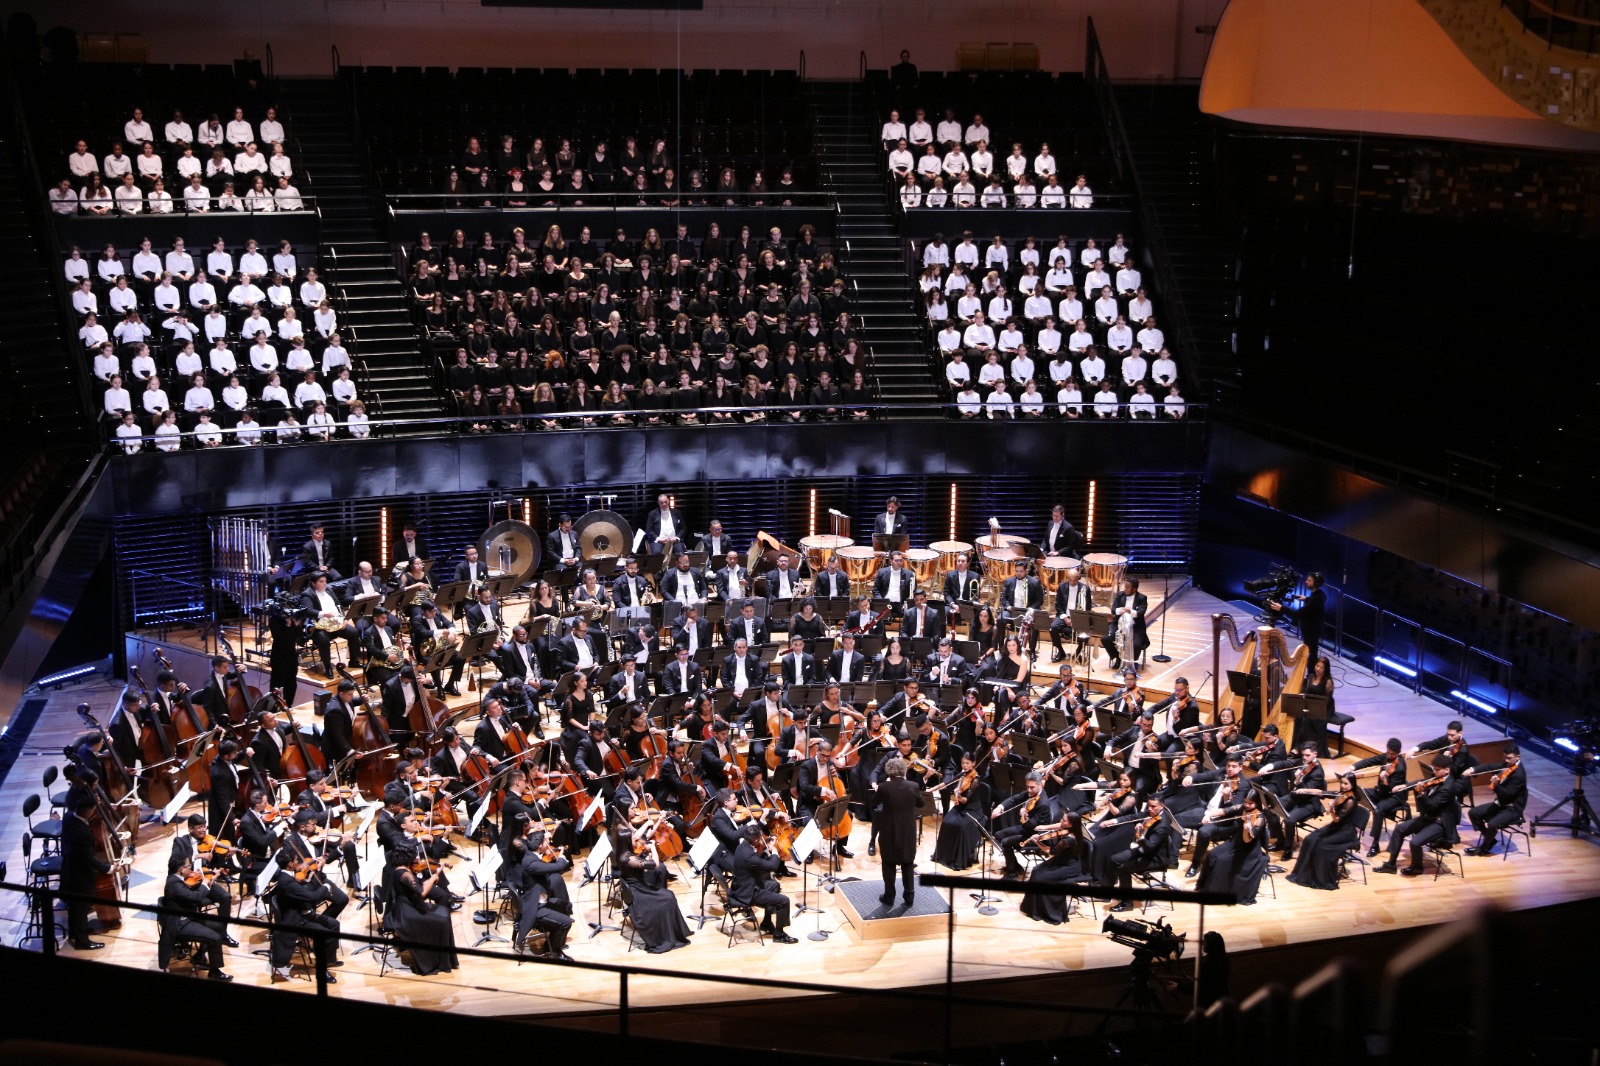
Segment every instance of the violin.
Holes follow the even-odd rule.
[[[203,884],[210,886],[218,875],[218,871],[214,870],[193,871],[187,876],[183,878],[184,883],[192,888]]]
[[[305,861],[301,868],[294,873],[295,880],[305,882],[320,873],[324,862],[321,858],[313,858]]]
[[[196,847],[196,854],[209,859],[219,858],[229,854],[236,848],[232,841],[225,839],[221,839],[211,834],[207,834]]]
[[[971,790],[975,786],[978,775],[976,769],[964,773],[959,779],[952,797],[952,804],[958,804],[964,802]]]

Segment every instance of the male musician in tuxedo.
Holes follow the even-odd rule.
[[[1108,752],[1121,752],[1125,767],[1132,777],[1136,788],[1143,793],[1152,793],[1160,786],[1162,774],[1161,762],[1157,757],[1165,748],[1168,738],[1155,732],[1153,712],[1142,710],[1135,719],[1133,725],[1113,738],[1108,745]]]
[[[209,766],[211,786],[208,796],[207,826],[217,835],[226,837],[232,831],[230,825],[242,786],[243,774],[238,764],[242,750],[235,740],[225,739],[218,744],[216,755]]]
[[[748,598],[754,595],[751,579],[748,569],[741,564],[740,557],[736,551],[729,550],[725,554],[723,566],[714,573],[713,592],[725,602]],[[708,560],[708,571],[712,564]],[[707,559],[718,558],[714,556]]]
[[[1387,861],[1371,869],[1375,873],[1396,873],[1399,850],[1409,842],[1410,864],[1399,872],[1405,876],[1417,876],[1424,871],[1422,856],[1425,847],[1436,842],[1447,847],[1458,842],[1459,805],[1468,783],[1453,774],[1451,755],[1441,750],[1431,760],[1432,776],[1413,788],[1416,813],[1414,817],[1396,826],[1389,843]]]
[[[227,707],[229,693],[237,683],[239,676],[226,656],[216,655],[211,658],[211,673],[199,693],[201,705],[213,723],[228,722],[230,718]],[[331,668],[327,671],[331,676]]]
[[[731,739],[731,728],[725,720],[718,717],[711,726],[711,738],[702,745],[698,768],[701,778],[709,788],[725,790],[729,787],[727,768],[728,763],[738,765]]]
[[[978,594],[980,583],[979,575],[970,569],[969,557],[965,551],[957,554],[955,568],[945,573],[943,581],[943,591],[947,612],[953,616],[959,613],[960,604],[974,602]]]
[[[267,867],[269,858],[276,849],[279,836],[285,825],[281,820],[269,825],[265,818],[270,799],[267,793],[258,788],[249,793],[249,807],[239,820],[236,841],[239,851],[239,859],[244,875],[246,891],[250,891],[260,873]]]
[[[166,931],[158,943],[158,964],[164,970],[169,959],[171,938],[186,940],[195,944],[194,964],[207,968],[209,979],[226,982],[234,978],[224,971],[223,945],[238,946],[238,942],[226,934],[226,918],[229,913],[230,895],[221,885],[203,880],[191,886],[187,879],[196,872],[200,864],[175,854],[169,861],[162,901],[166,906],[184,913],[160,919],[166,924]],[[218,915],[203,915],[202,908],[218,904]],[[215,896],[219,891],[221,895],[220,903]]]
[[[741,636],[734,641],[731,653],[723,657],[719,672],[720,687],[731,690],[736,702],[743,700],[746,691],[760,683],[765,672],[758,656],[750,652],[748,642]]]
[[[720,520],[713,519],[708,526],[708,532],[699,539],[694,550],[705,554],[708,559],[724,558],[728,553],[738,551],[733,546],[731,538],[725,535],[723,526]]]
[[[494,763],[502,762],[509,754],[505,739],[509,725],[504,716],[504,706],[499,699],[490,699],[484,704],[482,716],[473,738],[473,745]]]
[[[555,562],[555,570],[562,571],[577,567],[581,562],[581,552],[578,535],[573,531],[573,520],[569,514],[564,513],[559,516],[557,529],[548,534],[546,539],[545,558]]]
[[[633,627],[623,631],[616,638],[621,658],[633,661],[641,667],[648,663],[651,652],[659,648],[658,633],[655,627],[645,622],[641,622]]]
[[[893,905],[897,870],[903,887],[903,904],[908,907],[913,905],[916,891],[915,867],[917,836],[917,805],[923,789],[907,780],[907,762],[897,755],[887,760],[884,768],[885,778],[874,793],[872,828],[878,838],[883,887],[879,902],[887,907]]]
[[[776,601],[788,601],[798,596],[800,592],[800,580],[798,572],[791,564],[790,556],[786,553],[778,552],[775,568],[765,575],[766,589],[766,597],[770,605]]]
[[[1083,704],[1087,698],[1087,690],[1083,681],[1075,677],[1073,666],[1067,662],[1059,668],[1058,680],[1054,682],[1040,695],[1038,703],[1042,709],[1054,702],[1053,708],[1069,714],[1073,707]]]
[[[439,612],[433,600],[421,600],[411,618],[411,635],[414,648],[421,649],[432,640],[435,651],[447,639],[446,634],[454,631],[454,625]],[[442,671],[436,670],[432,673],[433,687],[443,695],[460,696],[459,684],[466,661],[457,649],[447,660],[450,670],[447,683],[441,677]]]
[[[586,619],[578,618],[573,624],[571,632],[560,640],[557,646],[557,659],[563,673],[589,669],[602,663],[604,659],[600,646],[590,631]]]
[[[943,633],[944,619],[942,613],[931,608],[927,602],[927,593],[919,588],[914,592],[911,606],[907,607],[901,618],[899,631],[902,638],[939,640]]]
[[[487,629],[487,624],[491,623],[496,630],[502,629],[504,622],[500,605],[491,595],[489,588],[479,588],[475,601],[466,608],[466,617],[469,629],[474,634]]]
[[[1351,768],[1352,772],[1380,766],[1380,771],[1373,785],[1365,790],[1374,810],[1370,848],[1366,853],[1369,858],[1378,855],[1385,822],[1407,803],[1407,792],[1395,790],[1405,783],[1408,771],[1402,743],[1399,738],[1389,738],[1384,752],[1357,761]]]
[[[373,612],[370,619],[363,619],[362,643],[367,653],[366,679],[369,684],[381,687],[395,674],[401,657],[399,632],[391,622],[389,611],[380,605]]]
[[[886,625],[883,618],[878,617],[879,612],[872,611],[872,601],[870,597],[862,596],[856,602],[856,608],[845,616],[842,631],[857,635],[886,636]]]
[[[453,579],[458,582],[466,582],[481,583],[487,579],[487,568],[479,559],[479,552],[477,546],[469,544],[465,548],[463,558],[456,566]]]
[[[1498,831],[1523,821],[1527,795],[1526,769],[1521,765],[1519,745],[1508,741],[1503,748],[1503,760],[1498,763],[1480,766],[1477,773],[1492,774],[1490,781],[1494,795],[1489,802],[1472,807],[1468,812],[1471,823],[1481,834],[1480,842],[1474,847],[1467,849],[1467,854],[1482,856],[1491,855],[1496,841]]]
[[[948,636],[941,636],[935,649],[926,659],[924,665],[924,675],[930,685],[941,687],[948,685],[964,685],[969,668],[965,658],[953,652],[953,640]]]
[[[381,581],[376,577],[371,562],[363,561],[358,563],[357,574],[345,582],[342,592],[342,604],[346,609],[361,597],[386,594],[387,590]]]
[[[620,775],[615,784],[607,804],[608,820],[611,826],[630,824],[633,809],[643,800],[644,792],[641,772],[637,766],[629,765]]]
[[[1139,578],[1130,576],[1124,579],[1122,587],[1113,599],[1112,612],[1115,623],[1107,647],[1111,660],[1110,665],[1114,670],[1120,666],[1125,656],[1131,665],[1149,644],[1145,626],[1145,615],[1148,604],[1148,597],[1139,590]],[[1132,640],[1131,647],[1123,648],[1118,643],[1125,615],[1131,618]]]
[[[331,854],[339,855],[343,849],[333,845],[310,839],[319,829],[317,814],[307,808],[295,812],[293,831],[286,834],[283,846],[284,851],[308,861],[326,863]],[[328,888],[327,899],[328,903],[323,912],[326,917],[336,919],[349,903],[349,895],[319,870],[310,877],[323,881]],[[354,845],[350,844],[351,851],[346,863],[354,857]]]
[[[832,600],[847,599],[850,594],[850,582],[848,576],[842,571],[837,555],[830,555],[823,569],[814,575],[814,582],[811,594],[814,599],[823,600]]]
[[[333,677],[331,650],[332,640],[340,637],[346,641],[347,653],[352,655],[360,639],[358,629],[344,621],[344,610],[329,589],[330,577],[319,572],[301,594],[301,606],[315,622],[311,637],[320,659],[323,675]]]
[[[614,706],[627,704],[636,705],[645,705],[652,699],[646,673],[640,669],[636,660],[630,657],[622,660],[619,668],[606,683],[606,695],[608,704]]]
[[[610,795],[616,784],[605,764],[605,756],[609,753],[622,751],[610,736],[603,721],[596,720],[588,724],[586,737],[579,746],[573,767],[583,779],[591,795]]]
[[[502,645],[497,656],[498,664],[503,678],[520,678],[536,702],[549,697],[554,690],[554,682],[545,679],[540,668],[539,648],[530,640],[526,625],[519,625],[513,628],[511,640]]]
[[[353,681],[341,680],[332,699],[326,703],[322,731],[322,749],[331,767],[341,761],[352,752],[352,738],[356,705],[364,701]]]
[[[915,586],[915,577],[905,568],[903,552],[891,551],[889,558],[889,568],[879,570],[874,580],[873,593],[875,598],[884,600],[893,605],[898,611],[911,603]]]
[[[573,922],[563,877],[572,865],[567,855],[557,855],[548,862],[538,854],[545,841],[545,834],[526,813],[520,813],[516,831],[517,835],[511,848],[512,861],[507,864],[506,882],[518,900],[518,911],[513,930],[512,949],[519,955],[525,951],[524,938],[536,928],[546,934],[546,946],[542,957],[571,961],[564,947]]]
[[[643,524],[646,534],[645,547],[650,554],[665,554],[670,557],[684,553],[683,540],[687,532],[681,513],[673,504],[672,498],[666,493],[658,494],[657,507],[648,513]]]
[[[728,894],[730,904],[754,908],[763,908],[764,916],[760,926],[761,931],[769,934],[775,943],[792,944],[799,941],[786,933],[790,920],[791,902],[773,878],[783,864],[773,847],[758,851],[755,845],[762,835],[761,826],[753,824],[746,826],[732,860],[733,873]]]
[[[1053,647],[1052,662],[1060,662],[1066,657],[1063,647],[1063,640],[1073,634],[1072,611],[1086,612],[1093,609],[1089,588],[1081,579],[1080,571],[1075,568],[1069,570],[1064,581],[1057,587],[1054,602],[1055,619],[1051,622],[1050,631]],[[1076,634],[1076,658],[1082,660],[1085,656],[1089,637],[1088,632]]]
[[[1011,622],[1019,627],[1032,616],[1032,612],[1043,607],[1044,590],[1041,581],[1029,571],[1029,564],[1025,561],[1018,564],[1017,572],[1004,581],[998,602],[1002,620]],[[1027,652],[1035,658],[1040,635],[1038,626],[1030,628]]]
[[[842,684],[848,684],[869,680],[870,669],[868,660],[855,648],[856,640],[854,635],[847,633],[841,637],[841,647],[830,655],[827,670],[828,677]]]
[[[642,611],[646,605],[646,600],[650,587],[647,579],[639,571],[639,564],[637,559],[630,557],[624,562],[624,571],[615,577],[611,585],[611,600],[619,610]]]
[[[258,720],[258,729],[249,747],[253,763],[272,781],[283,780],[282,756],[291,742],[287,735],[288,723],[281,723],[273,711],[263,711]]]
[[[357,887],[356,898],[364,898],[365,893],[359,886],[359,860],[353,835],[339,832],[334,826],[341,823],[346,808],[336,796],[332,795],[326,777],[320,770],[311,769],[306,776],[306,786],[295,798],[297,825],[301,814],[309,814],[314,825],[321,828],[327,834],[323,852],[326,861],[341,860],[344,866],[347,884]]]
[[[342,580],[339,571],[332,566],[331,545],[326,538],[325,527],[319,522],[310,527],[310,538],[302,547],[299,562],[299,572],[324,575],[331,581]]]
[[[1284,799],[1285,815],[1281,828],[1282,858],[1286,861],[1294,856],[1298,825],[1324,813],[1323,794],[1326,790],[1326,775],[1318,756],[1317,745],[1308,742],[1300,749],[1301,765],[1293,772],[1284,771],[1289,779]]]
[[[685,604],[697,604],[705,602],[707,589],[703,575],[691,566],[689,555],[685,553],[677,556],[675,567],[664,573],[660,580],[662,594],[666,599]]]
[[[1170,753],[1181,751],[1188,732],[1200,729],[1199,703],[1192,695],[1187,677],[1180,676],[1173,681],[1173,692],[1150,708],[1152,715],[1158,715],[1165,711],[1170,715],[1165,731],[1169,738],[1165,750]]]
[[[743,604],[737,617],[729,621],[725,621],[725,633],[728,640],[744,639],[749,647],[756,647],[767,643],[770,636],[765,622],[756,616],[756,606],[754,602],[747,600]]]
[[[1217,819],[1237,813],[1250,786],[1249,781],[1243,777],[1243,758],[1236,753],[1226,756],[1223,767],[1189,775],[1180,780],[1183,787],[1196,787],[1207,794],[1206,807],[1196,831],[1196,840],[1190,863],[1183,876],[1188,880],[1197,877],[1206,854],[1212,844],[1219,839],[1227,839],[1233,835],[1234,827],[1230,824],[1218,824]]]
[[[697,780],[694,768],[687,761],[688,743],[681,739],[672,739],[668,746],[669,757],[661,763],[658,776],[649,789],[663,808],[681,816],[685,809],[685,802],[691,798],[708,799],[707,790]]]
[[[1293,594],[1286,598],[1287,602],[1269,601],[1268,606],[1274,611],[1288,610],[1296,622],[1301,638],[1307,649],[1307,674],[1318,659],[1326,606],[1326,597],[1321,573],[1315,571],[1308,574],[1304,580],[1305,592]]]
[[[87,796],[79,799],[76,805],[62,820],[61,849],[61,888],[64,892],[97,895],[97,877],[111,872],[113,866],[100,855],[94,833],[89,820],[96,806],[95,800]],[[71,899],[67,901],[69,942],[76,950],[96,950],[104,947],[104,943],[90,940],[88,922],[91,905],[85,901]]]
[[[815,656],[805,651],[805,638],[796,636],[789,640],[789,651],[779,659],[779,676],[784,686],[808,685],[820,683]]]
[[[175,863],[181,863],[196,871],[212,866],[220,871],[219,880],[199,886],[207,902],[218,904],[219,914],[225,919],[221,930],[226,936],[225,918],[231,913],[231,895],[223,881],[229,879],[229,865],[219,863],[213,858],[200,854],[199,847],[207,835],[206,818],[199,814],[191,814],[186,821],[186,831],[175,834],[169,856],[169,867]],[[239,945],[229,936],[226,941],[232,948]]]
[[[1458,779],[1462,778],[1477,764],[1477,760],[1470,752],[1464,737],[1464,728],[1461,720],[1451,720],[1444,735],[1414,746],[1407,752],[1408,756],[1444,749],[1451,761],[1451,776]]]
[[[678,643],[675,648],[675,658],[662,669],[659,681],[662,695],[685,696],[698,696],[704,684],[700,667],[690,656],[688,643]]]
[[[910,533],[905,518],[900,513],[900,502],[896,496],[891,496],[886,500],[885,511],[875,517],[872,530],[873,536],[905,536]]]
[[[1132,875],[1162,868],[1166,865],[1172,835],[1177,832],[1171,820],[1165,816],[1165,803],[1160,795],[1151,795],[1148,799],[1134,839],[1127,849],[1114,854],[1109,861],[1115,871],[1117,887],[1127,890],[1132,889]],[[1126,912],[1139,906],[1131,901],[1125,901],[1109,908],[1113,912]]]
[[[711,646],[713,631],[710,621],[701,617],[699,608],[691,604],[686,607],[680,620],[674,628],[673,639],[674,646],[687,648],[693,654],[704,648]]]
[[[767,680],[760,685],[760,690],[750,701],[737,721],[751,739],[747,764],[764,763],[767,746],[778,743],[780,750],[780,761],[789,761],[803,756],[796,756],[795,750],[803,746],[792,723],[796,713],[794,708],[782,693],[782,686],[775,680]],[[780,723],[778,732],[775,736],[770,724],[774,721]]]
[[[397,565],[417,560],[426,560],[430,557],[425,540],[418,535],[414,522],[407,521],[403,524],[400,537],[395,540],[391,553],[391,557]]]
[[[1051,516],[1040,545],[1046,557],[1071,556],[1081,556],[1085,542],[1082,536],[1065,517],[1064,507],[1058,503],[1052,507]]]
[[[307,857],[285,848],[278,856],[280,868],[273,881],[276,917],[275,927],[271,933],[269,962],[273,982],[291,979],[290,967],[298,938],[303,935],[314,935],[318,931],[331,934],[340,932],[337,919],[315,910],[332,897],[334,885],[312,874],[303,879],[296,876],[306,868]],[[331,959],[337,943],[329,939],[325,956]],[[329,972],[326,977],[327,983],[336,983],[336,976]]]
[[[503,676],[483,694],[480,704],[486,704],[491,699],[499,700],[508,721],[516,724],[530,734],[543,738],[542,725],[542,713],[534,692],[519,675]]]
[[[1004,816],[1009,823],[994,831],[995,841],[1001,845],[1005,863],[1004,876],[1018,879],[1024,873],[1016,851],[1022,843],[1038,832],[1040,827],[1057,821],[1056,808],[1043,789],[1044,777],[1042,770],[1033,770],[1026,775],[1024,791],[1007,798],[996,805],[990,815],[991,824]]]
[[[468,779],[463,767],[476,749],[464,742],[458,730],[452,726],[447,726],[441,731],[442,745],[429,761],[429,773],[446,779],[443,791],[450,795],[460,795],[464,800],[470,817],[474,816],[480,803],[476,790],[465,789]],[[483,824],[487,826],[491,840],[494,836],[493,824],[486,820]],[[504,799],[507,803],[514,797],[508,793]],[[520,796],[515,796],[517,803],[522,803]],[[510,776],[515,776],[515,770]]]

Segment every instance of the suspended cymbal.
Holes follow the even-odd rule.
[[[528,523],[507,519],[490,527],[480,537],[480,558],[487,569],[504,570],[505,575],[516,577],[518,585],[525,582],[537,571],[541,553],[540,539]],[[502,565],[500,549],[505,547],[509,552],[506,563]]]
[[[634,531],[626,519],[614,512],[606,510],[594,510],[584,514],[574,524],[574,531],[577,535],[581,555],[586,560],[598,557],[615,557],[631,553]]]

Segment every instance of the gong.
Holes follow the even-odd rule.
[[[537,535],[529,524],[507,519],[490,527],[481,535],[479,542],[480,559],[487,571],[499,577],[498,571],[504,571],[504,576],[514,576],[518,585],[528,581],[537,570],[541,555],[541,545]],[[509,550],[503,565],[501,548]]]
[[[618,557],[631,553],[634,531],[626,519],[614,512],[606,510],[594,510],[584,514],[575,522],[573,530],[576,535],[582,558],[586,560],[603,557]]]

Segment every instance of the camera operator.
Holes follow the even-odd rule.
[[[1282,601],[1268,601],[1268,607],[1274,611],[1287,611],[1292,614],[1298,627],[1301,639],[1308,649],[1308,668],[1318,660],[1326,602],[1321,573],[1313,571],[1307,575],[1304,581],[1305,592],[1291,594]]]

